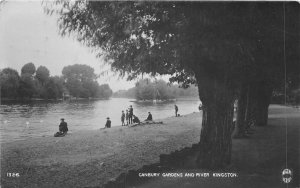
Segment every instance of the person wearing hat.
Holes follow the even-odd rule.
[[[68,131],[67,122],[64,121],[64,118],[61,118],[61,122],[59,126],[59,132],[58,132],[53,135],[56,137],[61,137],[66,135]]]
[[[111,121],[109,117],[107,117],[107,122],[106,120],[105,128],[111,128]]]
[[[68,131],[67,122],[64,121],[64,118],[61,118],[61,122],[59,126],[59,131],[63,133],[67,133]]]
[[[148,116],[146,120],[144,121],[152,121],[153,120],[151,112],[148,112]]]

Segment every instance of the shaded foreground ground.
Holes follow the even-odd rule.
[[[200,113],[194,113],[189,115],[176,118],[174,117],[163,119],[164,125],[149,125],[133,127],[114,127],[110,129],[102,130],[78,132],[69,134],[65,137],[59,138],[50,137],[30,139],[23,141],[18,141],[1,145],[1,183],[2,187],[28,187],[32,188],[51,187],[77,187],[100,186],[111,179],[117,177],[120,173],[125,172],[131,169],[137,169],[146,164],[154,163],[159,161],[159,154],[166,153],[189,146],[199,141],[201,118]],[[20,177],[17,178],[7,177],[6,173],[20,173]],[[72,124],[68,128],[72,130]]]
[[[71,134],[63,138],[48,137],[40,139],[33,139],[21,142],[15,142],[2,145],[1,166],[2,183],[3,187],[88,187],[99,186],[116,177],[121,173],[131,169],[137,169],[144,165],[159,162],[159,154],[166,153],[188,146],[199,141],[200,127],[200,113],[194,113],[184,117],[163,119],[164,125],[149,125],[131,128],[123,127],[117,127],[107,130],[89,131]],[[265,127],[256,127],[255,132],[250,138],[233,140],[232,163],[229,167],[215,172],[233,172],[238,174],[238,178],[153,178],[139,187],[147,188],[166,187],[182,187],[186,188],[195,187],[260,187],[264,188],[271,187],[287,187],[282,181],[281,173],[286,164],[285,155],[286,124],[287,122],[288,154],[287,166],[294,171],[294,178],[289,187],[293,188],[300,187],[299,182],[300,157],[299,152],[300,144],[299,140],[300,128],[300,109],[272,105],[269,114],[269,125]],[[177,169],[177,172],[214,172],[202,169]],[[6,178],[6,172],[20,172],[21,178]]]
[[[269,119],[268,126],[264,127],[255,127],[255,132],[250,138],[233,140],[232,164],[225,169],[213,171],[206,170],[192,169],[187,170],[181,169],[177,169],[176,172],[191,172],[195,173],[202,172],[210,173],[210,178],[154,178],[145,184],[137,187],[150,188],[156,187],[171,188],[194,188],[202,187],[225,188],[239,187],[244,188],[299,188],[300,184],[299,180],[300,176],[299,169],[300,171],[300,109],[272,105],[269,112]],[[293,177],[292,182],[288,185],[283,183],[282,178],[282,170],[286,168],[286,161],[287,163],[287,167],[293,171]],[[216,172],[230,172],[237,173],[239,177],[229,178],[218,178],[211,176]],[[287,136],[287,148],[286,145],[286,134]],[[287,150],[287,162],[286,159],[286,148]]]

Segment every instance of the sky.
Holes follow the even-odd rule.
[[[8,1],[0,5],[0,69],[8,67],[15,69],[20,73],[22,66],[30,61],[35,64],[36,68],[41,65],[46,66],[49,70],[51,76],[60,75],[64,66],[75,64],[86,64],[94,68],[97,74],[106,71],[106,74],[98,79],[99,84],[103,84],[108,83],[113,91],[134,87],[135,81],[128,81],[124,78],[119,78],[117,75],[110,71],[110,66],[104,63],[103,59],[97,59],[93,53],[86,47],[81,44],[73,37],[61,37],[58,32],[58,27],[56,22],[57,18],[54,14],[51,16],[44,13],[43,7],[40,1]]]

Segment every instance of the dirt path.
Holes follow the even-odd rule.
[[[246,188],[295,188],[300,187],[300,183],[299,179],[300,175],[299,171],[300,169],[300,110],[295,108],[272,105],[269,112],[269,119],[268,126],[264,127],[256,127],[255,132],[250,138],[244,139],[237,139],[233,140],[232,165],[226,169],[221,170],[217,172],[231,172],[239,174],[237,178],[216,178],[212,176],[213,171],[201,170],[202,169],[188,170],[177,169],[177,172],[206,172],[210,173],[210,178],[156,178],[144,185],[140,186],[140,188],[161,188],[195,188],[201,187],[224,188],[231,188],[235,187]],[[293,181],[288,185],[283,183],[282,178],[282,170],[286,168],[286,150],[287,152],[287,167],[293,171]],[[287,148],[286,145],[286,127],[287,129]]]

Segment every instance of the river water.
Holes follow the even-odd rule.
[[[183,115],[198,111],[198,107],[201,101],[195,99],[187,100],[180,99],[176,101],[159,103],[147,102],[135,102],[134,99],[118,98],[112,98],[108,100],[102,100],[92,101],[86,100],[76,101],[52,102],[38,101],[23,103],[4,102],[0,107],[0,123],[1,143],[27,139],[36,137],[53,136],[54,133],[58,131],[58,126],[60,122],[60,118],[65,118],[65,120],[68,124],[69,131],[72,132],[83,130],[93,130],[103,128],[106,121],[106,117],[110,117],[113,126],[121,126],[121,111],[126,109],[132,104],[134,111],[134,113],[141,121],[147,118],[148,110],[152,113],[154,120],[174,116],[174,104],[177,104],[179,111],[178,113]]]

